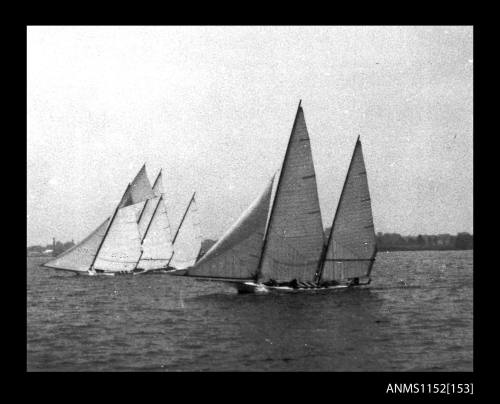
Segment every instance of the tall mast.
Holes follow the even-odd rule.
[[[196,192],[194,192],[190,201],[185,211],[181,221],[177,229],[173,239],[172,242],[172,244],[174,244],[177,236],[185,218],[189,209],[191,205],[194,200]]]
[[[299,112],[301,108],[301,99],[299,102],[296,114],[290,135],[285,154],[282,164],[275,194],[268,223],[261,252],[256,274],[254,279],[257,281],[261,273],[262,269],[262,265],[264,254],[266,250],[268,237],[268,231],[271,225],[274,211],[279,190],[282,180],[285,163],[287,160],[291,144],[292,138],[296,125]]]
[[[147,199],[144,204],[142,208],[139,216],[137,220],[137,223],[139,223],[145,210],[147,205],[150,200],[151,199]]]
[[[141,240],[141,245],[142,245],[147,235],[149,229],[154,218],[158,208],[161,202],[162,198],[162,196],[160,196],[160,197],[154,211],[146,229],[143,236]],[[136,269],[142,257],[144,251],[141,247],[141,253],[137,262],[135,268]]]
[[[177,229],[172,241],[172,246],[174,246],[174,244],[180,229],[186,216],[189,209],[191,205],[194,200],[196,192],[194,192],[181,220],[181,221]],[[174,250],[167,264],[167,269],[172,259],[175,254],[175,247]]]
[[[139,223],[145,210],[148,203],[150,199],[147,199],[144,204],[139,215],[138,220],[137,218],[137,223]],[[162,169],[161,168],[156,178],[152,187],[154,189],[161,175],[162,171]],[[145,164],[144,165],[145,167]]]
[[[333,233],[335,223],[339,209],[343,196],[349,174],[350,173],[357,147],[360,143],[360,136],[358,135],[354,150],[352,154],[350,162],[344,181],[343,186],[339,200],[336,209],[330,232],[327,243],[323,247],[323,251],[321,259],[319,265],[317,276],[317,281],[318,285],[321,280],[322,275],[327,251],[331,241]]]
[[[124,198],[131,185],[131,183],[129,183],[120,201],[114,212],[109,224],[96,252],[96,253],[91,264],[88,270],[92,270],[95,262],[97,258],[103,244],[106,238],[115,218],[117,213]]]
[[[161,202],[162,198],[162,196],[160,196],[160,197],[154,211],[150,220],[143,236],[141,240],[141,244],[142,244],[147,234],[152,222],[154,218],[158,208]]]
[[[152,186],[153,190],[156,185],[158,181],[159,180],[162,173],[162,168],[160,168],[160,170]]]

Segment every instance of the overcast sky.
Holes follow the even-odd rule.
[[[356,139],[361,134],[374,213],[375,231],[409,234],[453,233],[473,230],[473,151],[472,147],[473,65],[472,27],[29,27],[27,47],[27,244],[49,243],[53,239],[79,241],[112,212],[126,187],[145,161],[151,182],[162,166],[172,227],[176,226],[194,190],[196,194],[204,238],[218,238],[265,186],[272,173],[281,166],[299,99],[302,103],[311,140],[324,225],[330,226]]]

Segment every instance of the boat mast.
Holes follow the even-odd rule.
[[[191,205],[194,200],[196,192],[194,192],[190,201],[186,209],[179,225],[173,238],[172,242],[172,246],[174,246],[174,244],[180,229],[186,216]],[[175,254],[175,247],[174,250],[167,265],[167,267],[168,267],[172,259]]]
[[[156,185],[158,181],[159,180],[162,173],[162,168],[160,168],[160,170],[152,186],[153,190]]]
[[[173,245],[175,241],[181,227],[186,216],[191,205],[194,200],[196,192],[194,192],[190,201],[185,211],[181,221],[178,228],[177,229],[172,242]]]
[[[147,227],[141,240],[141,246],[142,246],[152,222],[154,218],[158,208],[161,202],[163,196],[160,196],[159,200],[157,204],[150,220]],[[134,269],[137,269],[137,267],[142,257],[144,251],[141,247],[141,253]]]
[[[265,251],[266,251],[268,235],[272,220],[278,194],[283,175],[283,169],[288,156],[291,144],[292,138],[296,125],[299,112],[301,108],[301,99],[299,102],[296,114],[290,135],[285,154],[282,164],[275,194],[267,227],[265,234],[261,252],[259,262],[255,276],[255,281],[257,281],[261,274],[262,268],[262,264]]]
[[[327,251],[331,241],[333,233],[335,223],[339,209],[344,193],[347,182],[348,177],[353,163],[357,148],[360,143],[360,136],[358,135],[354,150],[352,154],[350,162],[344,181],[342,190],[339,201],[337,205],[335,213],[327,243],[324,247],[322,256],[318,266],[319,266],[317,276],[317,285],[320,281],[323,273],[324,265],[326,258]]]
[[[122,202],[129,189],[131,185],[131,183],[129,183],[120,201],[114,212],[109,224],[106,230],[105,234],[100,243],[92,262],[89,268],[89,271],[93,269],[94,264],[97,258],[103,244],[106,238],[111,227]]]
[[[150,199],[147,199],[142,208],[139,216],[137,220],[137,223],[139,223],[145,210],[148,203]],[[156,178],[154,183],[152,187],[154,189],[161,175],[162,171],[162,169],[160,169],[160,171]]]
[[[137,220],[137,223],[139,223],[145,210],[147,205],[150,200],[151,199],[147,199],[144,204],[142,208],[139,216]]]

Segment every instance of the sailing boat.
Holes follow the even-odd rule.
[[[129,183],[121,199],[112,216],[99,225],[94,231],[81,242],[43,265],[45,267],[74,272],[78,274],[93,275],[101,274],[106,275],[113,275],[123,273],[131,273],[144,263],[151,256],[150,252],[155,250],[158,241],[152,242],[153,237],[148,237],[156,232],[164,212],[157,208],[162,199],[161,195],[158,202],[145,230],[141,233],[139,224],[142,217],[148,217],[144,213],[150,200],[155,198],[155,191],[151,188],[144,164],[133,181]],[[143,244],[147,246],[143,250]]]
[[[361,148],[361,144],[358,139],[330,235],[325,245],[311,146],[302,107],[299,103],[273,200],[269,207],[273,179],[264,191],[202,259],[186,272],[186,276],[192,276],[198,279],[217,280],[231,283],[240,292],[256,292],[306,290],[322,288],[342,288],[359,283],[359,277],[368,276],[375,256],[374,243],[374,233],[368,189]],[[369,253],[370,259],[365,258]]]

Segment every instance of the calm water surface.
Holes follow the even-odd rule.
[[[229,286],[213,282],[202,282],[165,275],[126,277],[85,277],[38,268],[41,258],[27,258],[27,370],[35,371],[472,371],[473,331],[473,251],[379,252],[373,271],[373,282],[367,289],[356,288],[333,292],[324,291],[276,295],[239,295]]]

